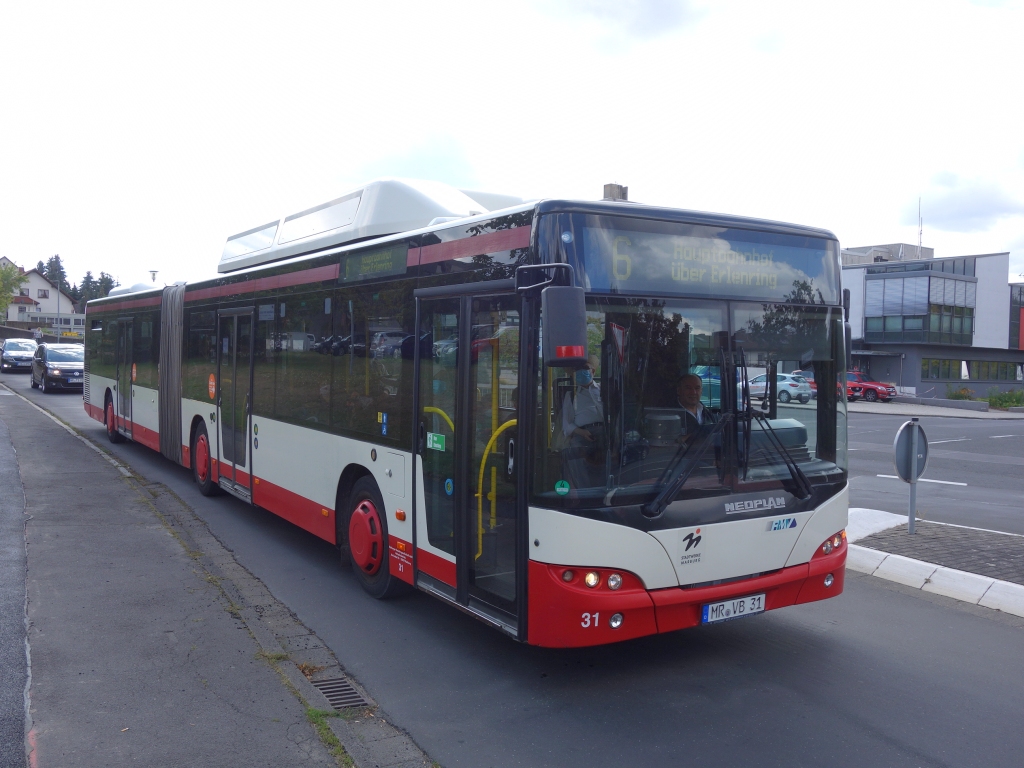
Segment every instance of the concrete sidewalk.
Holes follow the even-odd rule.
[[[1024,536],[955,525],[916,520],[914,536],[909,535],[906,516],[875,510],[851,508],[848,535],[850,546],[847,567],[909,586],[1024,617]]]
[[[861,413],[885,415],[903,415],[907,416],[957,418],[992,420],[1017,420],[1024,419],[1024,413],[992,410],[986,411],[973,411],[934,406],[892,402],[885,403],[881,402],[870,403],[862,401],[848,402],[847,407],[849,413]]]
[[[345,680],[367,706],[338,713],[305,676],[345,678],[335,656],[226,551],[188,507],[162,485],[150,484],[19,396],[0,397],[0,480],[4,481],[0,511],[0,574],[5,578],[0,596],[0,661],[3,665],[0,729],[0,766],[104,766],[134,764],[150,766],[324,766],[355,765],[420,766],[430,764],[407,736],[374,717],[375,705],[353,681]],[[30,663],[26,664],[24,616],[26,588]],[[9,588],[7,577],[24,571],[27,550],[27,578]],[[27,725],[23,692],[26,672],[30,680]],[[338,735],[352,747],[345,753]]]

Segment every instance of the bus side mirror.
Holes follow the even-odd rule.
[[[850,318],[851,300],[851,294],[850,289],[843,289],[842,294],[844,314],[844,320],[848,322]]]
[[[852,330],[850,322],[844,322],[844,328],[845,356],[846,370],[848,371],[852,369]]]
[[[587,334],[584,289],[571,286],[550,286],[541,290],[541,301],[543,332],[543,350],[544,364],[549,367],[554,366],[572,368],[583,367],[587,362]]]

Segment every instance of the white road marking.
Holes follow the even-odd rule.
[[[930,441],[931,445],[943,443],[957,442],[964,441],[969,441],[969,438],[961,438],[957,439],[953,439],[936,441]]]
[[[1015,437],[1019,437],[1019,435],[999,435],[997,436],[990,436],[991,439],[1010,438]]]
[[[925,482],[961,486],[965,487],[969,484],[961,482],[947,481],[919,478],[917,482]],[[876,477],[891,479],[901,479],[900,477],[893,475],[877,474]]]

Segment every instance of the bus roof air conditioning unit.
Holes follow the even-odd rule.
[[[431,224],[460,219],[519,204],[523,200],[511,196],[460,190],[439,182],[415,180],[384,179],[371,182],[331,201],[243,232],[227,239],[218,267],[218,272],[225,273],[357,241],[420,229]]]

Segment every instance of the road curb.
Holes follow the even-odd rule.
[[[1000,611],[1024,618],[1024,586],[869,548],[850,543],[846,566],[851,570],[903,584],[913,588]]]

